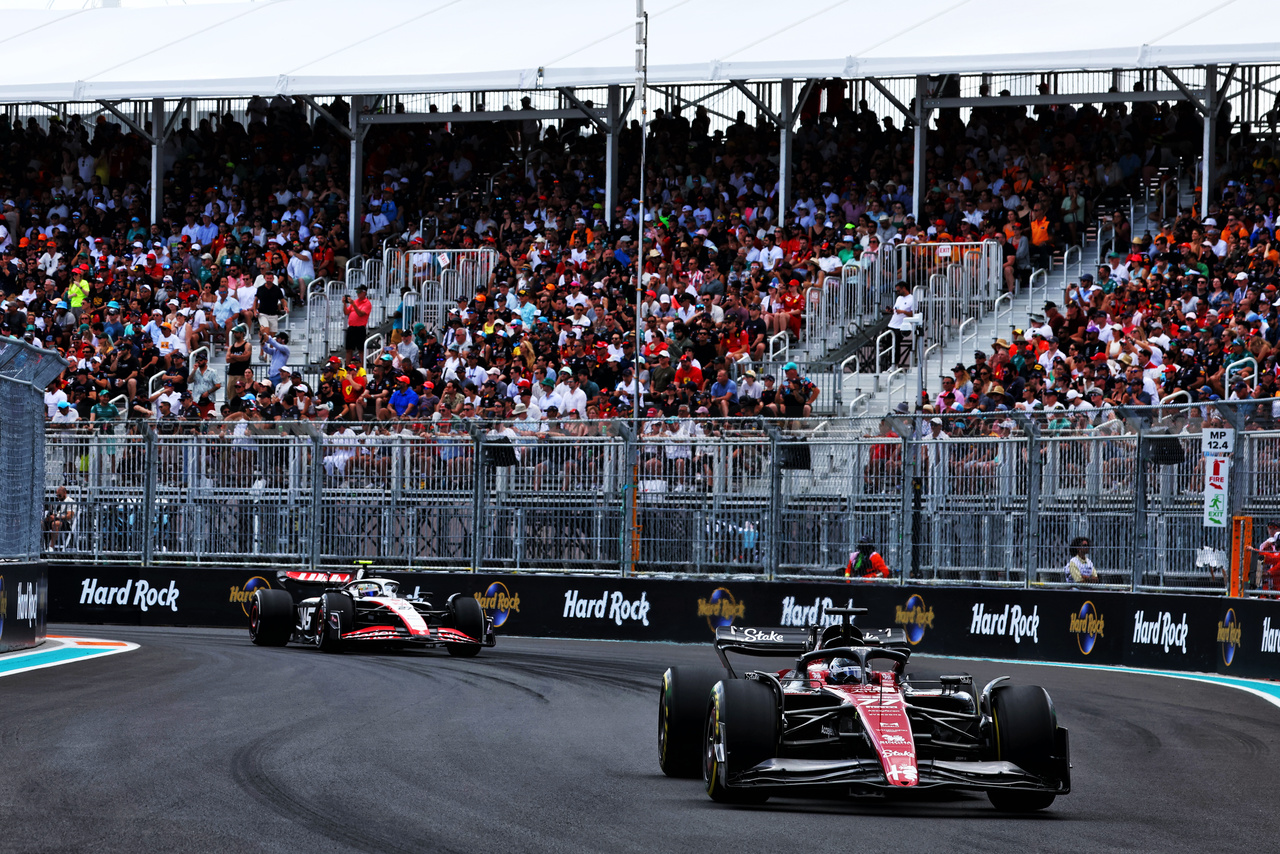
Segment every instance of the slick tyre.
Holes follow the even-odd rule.
[[[484,639],[485,626],[484,611],[474,597],[456,596],[449,601],[448,606],[453,628],[479,641]],[[445,643],[446,649],[451,656],[462,657],[475,657],[481,649],[480,643]]]
[[[1031,774],[1042,775],[1052,770],[1057,715],[1047,692],[1041,686],[1000,686],[992,695],[992,713],[996,759],[1013,763]],[[1002,789],[988,791],[988,798],[997,809],[1018,812],[1028,812],[1048,808],[1056,798],[1054,793]]]
[[[705,732],[706,715],[712,687],[727,676],[722,668],[703,666],[672,666],[662,676],[658,723],[659,764],[665,775],[677,778],[696,778],[701,774],[702,756],[702,742]]]
[[[252,642],[257,645],[266,646],[285,646],[292,636],[295,621],[293,597],[288,591],[272,589],[260,589],[255,591],[250,603],[249,624],[249,631]]]
[[[774,692],[764,683],[753,680],[724,680],[713,686],[707,714],[703,750],[703,775],[708,795],[716,802],[735,804],[757,804],[765,802],[770,794],[768,789],[730,786],[727,782],[738,774],[776,755],[778,736],[778,708]]]
[[[354,606],[350,598],[343,593],[327,592],[322,595],[316,607],[314,624],[316,629],[315,644],[321,651],[333,653],[342,651],[344,646],[341,636],[342,632],[352,630],[354,623]]]

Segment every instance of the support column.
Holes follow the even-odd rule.
[[[608,130],[606,137],[605,168],[605,221],[611,227],[615,226],[614,217],[614,209],[619,197],[619,141],[624,119],[621,115],[621,85],[609,85],[607,98]]]
[[[1214,177],[1214,167],[1216,155],[1216,138],[1215,129],[1216,117],[1219,107],[1216,88],[1217,84],[1216,65],[1207,65],[1205,72],[1205,87],[1204,104],[1205,108],[1203,134],[1200,220],[1208,216]]]
[[[777,223],[779,227],[785,225],[785,215],[790,206],[792,189],[792,175],[791,152],[793,139],[794,113],[795,108],[793,86],[793,80],[784,78],[781,82],[781,102],[778,114],[781,120],[780,124],[779,177],[777,186],[778,200]]]
[[[151,183],[149,212],[151,225],[160,221],[163,204],[163,147],[165,140],[165,103],[163,98],[153,98],[151,110],[151,166],[150,179]]]
[[[915,124],[914,131],[914,147],[912,213],[918,227],[924,228],[921,220],[926,178],[926,156],[925,151],[930,111],[924,107],[924,101],[927,95],[927,77],[919,74],[916,79],[916,91],[914,107]]]
[[[350,99],[349,121],[348,126],[351,132],[350,151],[348,202],[350,256],[361,254],[361,244],[360,240],[363,212],[362,195],[363,161],[363,144],[364,134],[358,120],[364,101],[363,96],[353,95]]]

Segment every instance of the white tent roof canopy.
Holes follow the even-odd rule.
[[[270,0],[137,8],[17,9],[0,10],[0,41],[6,72],[0,79],[0,103],[265,95],[391,94],[589,86],[634,82],[634,0],[545,0],[531,7],[525,0],[359,0]],[[781,7],[770,0],[649,0],[649,82],[659,84],[839,77],[887,77],[945,73],[1066,71],[1273,63],[1280,54],[1280,18],[1265,0],[1229,0],[1217,4],[1171,0],[1161,6],[1100,0],[1079,0],[1068,9],[1040,0],[1019,7],[1019,25],[1009,26],[1008,4],[984,0],[919,0],[894,12],[867,0],[804,0]]]

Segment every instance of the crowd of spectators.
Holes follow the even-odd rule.
[[[770,335],[798,335],[805,320],[802,291],[881,246],[904,242],[995,240],[1003,243],[1009,289],[1058,248],[1079,240],[1096,211],[1195,151],[1200,135],[1197,114],[1186,103],[976,110],[966,124],[956,111],[941,111],[930,131],[922,222],[910,216],[912,134],[832,87],[823,113],[806,104],[795,138],[793,196],[786,211],[777,210],[777,131],[762,118],[712,132],[707,111],[657,110],[650,125],[643,211],[639,202],[639,125],[621,133],[621,198],[606,213],[602,138],[584,121],[376,125],[367,137],[361,246],[347,245],[346,140],[320,117],[309,123],[300,101],[253,99],[242,123],[230,114],[182,124],[166,148],[161,218],[148,222],[148,146],[104,117],[0,125],[0,282],[6,295],[4,331],[63,350],[73,365],[45,396],[51,420],[61,423],[131,419],[517,420],[609,418],[640,408],[647,417],[804,416],[819,394],[793,363],[774,375],[755,375]],[[927,404],[939,415],[1039,405],[1077,419],[1085,406],[1155,401],[1180,388],[1198,399],[1274,393],[1276,342],[1275,158],[1262,146],[1236,143],[1219,204],[1207,212],[1184,210],[1168,223],[1116,221],[1116,253],[1094,277],[1084,277],[1040,318],[958,370]],[[314,277],[339,277],[351,253],[377,251],[385,239],[408,248],[492,248],[500,256],[490,282],[457,304],[439,328],[397,323],[383,352],[360,361],[368,297],[353,290],[344,301],[354,336],[317,374],[298,371],[278,322]],[[201,349],[228,354],[225,374],[209,368]],[[326,108],[341,123],[349,108],[340,98]],[[642,300],[636,307],[636,261],[643,265]]]
[[[1186,211],[1172,221],[1154,224],[1150,231],[1110,254],[1106,263],[1067,287],[1061,302],[1047,301],[1025,329],[1016,329],[974,354],[971,364],[959,364],[920,400],[918,411],[937,419],[950,435],[987,434],[1000,420],[965,417],[970,414],[1015,411],[1040,414],[1051,431],[1089,430],[1114,417],[1114,408],[1230,401],[1257,401],[1242,408],[1253,427],[1268,427],[1280,421],[1280,390],[1277,379],[1280,346],[1279,241],[1276,235],[1277,195],[1273,193],[1277,161],[1267,153],[1254,160],[1255,173],[1226,187],[1221,210],[1199,220]]]

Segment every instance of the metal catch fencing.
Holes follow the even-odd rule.
[[[1122,589],[1222,591],[1230,530],[1202,526],[1206,459],[1200,453],[1200,432],[1237,417],[1205,406],[1164,407],[1140,412],[955,415],[936,427],[919,416],[795,420],[655,418],[640,422],[524,421],[486,425],[447,417],[435,423],[117,423],[98,430],[49,428],[44,452],[47,512],[72,510],[72,523],[42,544],[47,558],[97,561],[343,565],[362,559],[387,567],[687,573],[838,577],[863,537],[869,537],[901,579],[1017,586],[1067,584],[1068,543],[1087,536],[1101,585]],[[1255,404],[1242,413],[1231,474],[1231,513],[1270,518],[1280,513],[1280,415]]]

